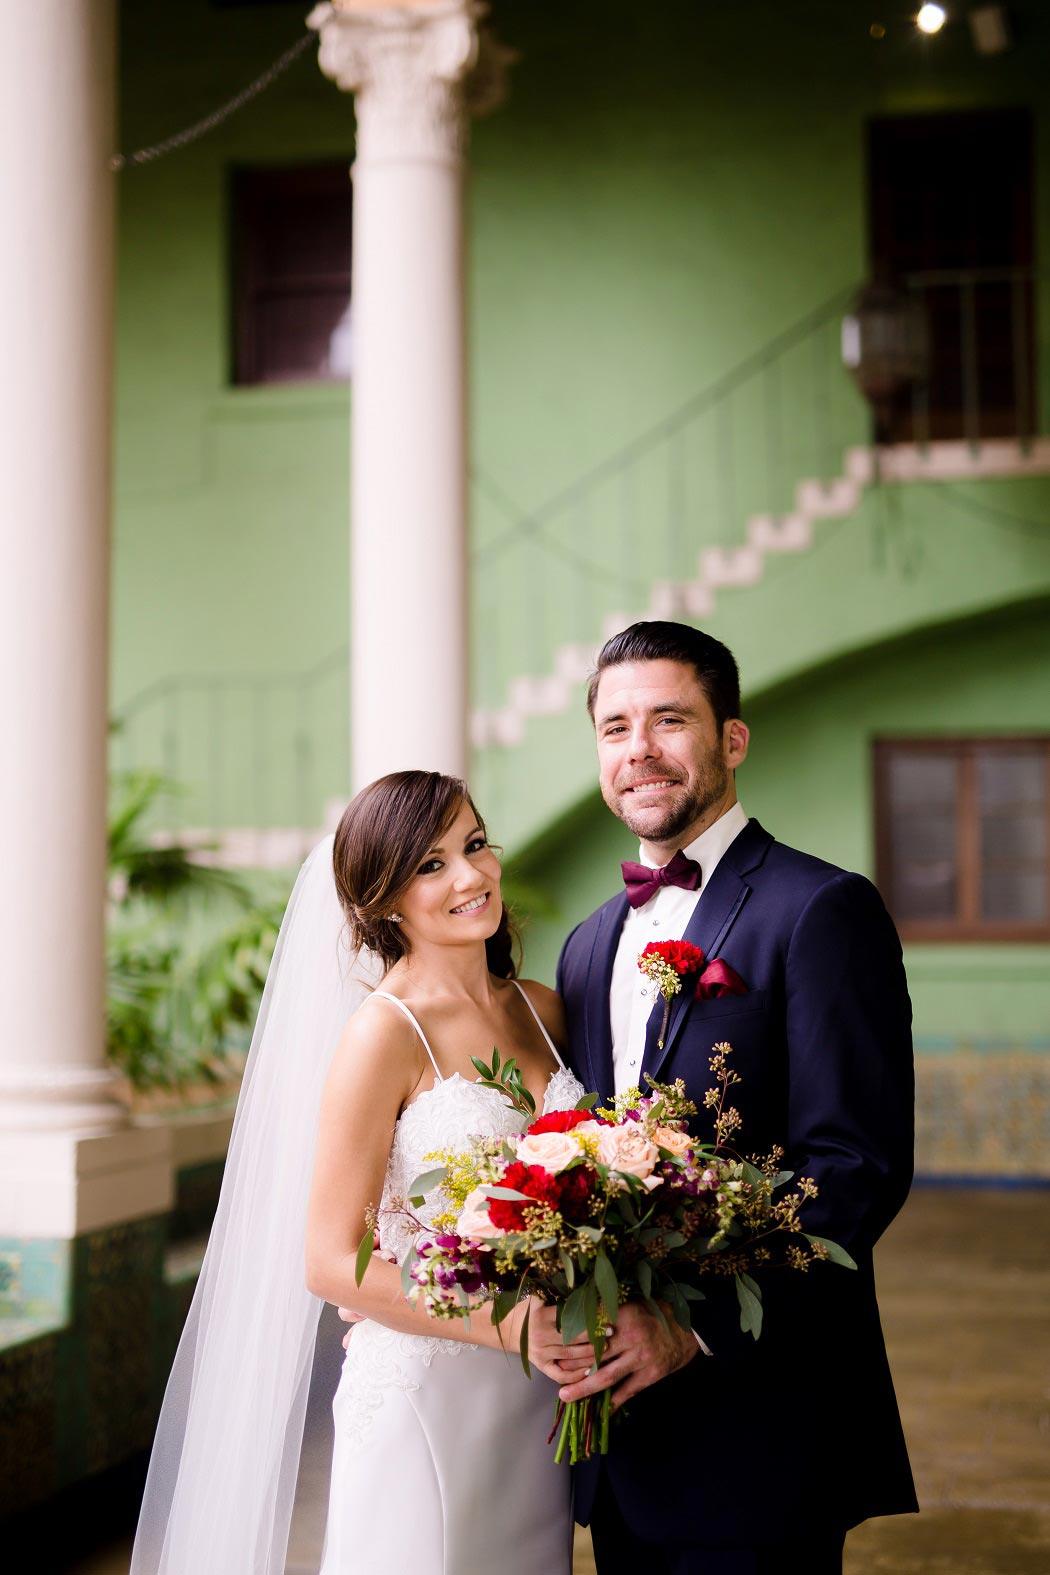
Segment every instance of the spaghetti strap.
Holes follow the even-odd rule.
[[[431,1062],[437,1082],[444,1081],[432,1051],[419,1023],[414,1015],[404,1002],[389,992],[376,988],[371,994],[375,997],[380,997],[391,1002],[406,1016],[413,1026],[421,1041]]]
[[[511,980],[523,998],[561,1069],[565,1071],[565,1064],[557,1048],[547,1030],[540,1016],[520,982],[516,979]]]

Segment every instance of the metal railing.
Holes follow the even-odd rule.
[[[235,827],[319,827],[327,800],[346,795],[349,777],[349,650],[345,645],[305,672],[238,675],[174,675],[146,686],[117,712],[111,744],[111,767],[116,771],[154,769],[177,788],[157,806],[156,817],[169,831],[220,830]]]
[[[974,447],[987,438],[1013,437],[1025,447],[1039,431],[1039,407],[1037,333],[1040,286],[1050,285],[1050,275],[1028,268],[923,271],[908,276],[904,285],[919,308],[924,330],[925,367],[908,392],[907,408],[890,433],[891,440],[921,443],[962,437]]]
[[[840,474],[844,449],[869,438],[868,409],[841,367],[840,324],[854,291],[837,292],[763,347],[536,508],[521,511],[482,477],[476,486],[477,504],[505,523],[474,556],[473,625],[475,644],[486,653],[477,673],[477,701],[483,706],[500,706],[508,674],[548,672],[553,652],[562,644],[596,642],[606,614],[645,606],[653,581],[681,582],[695,576],[702,549],[741,546],[747,521],[755,515],[779,517],[793,510],[796,484],[805,477],[829,481]]]

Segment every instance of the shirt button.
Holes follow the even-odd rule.
[[[634,1058],[630,1060],[629,1065],[633,1067],[637,1065],[637,1060],[638,1059]]]
[[[660,921],[657,917],[652,920],[652,925],[657,928],[660,927]]]

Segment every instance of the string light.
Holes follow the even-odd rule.
[[[110,170],[119,172],[129,167],[149,163],[198,140],[216,128],[270,86],[312,45],[316,48],[316,38],[308,32],[279,56],[272,65],[237,94],[203,119],[155,144],[137,150],[128,154],[115,154],[110,161]]]

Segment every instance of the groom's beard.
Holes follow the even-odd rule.
[[[667,790],[669,800],[666,805],[653,806],[632,812],[632,800],[629,791],[614,789],[614,799],[606,798],[607,805],[640,840],[658,843],[672,842],[695,825],[715,805],[725,798],[729,785],[729,770],[721,754],[713,749],[701,763],[697,777],[693,784]]]

